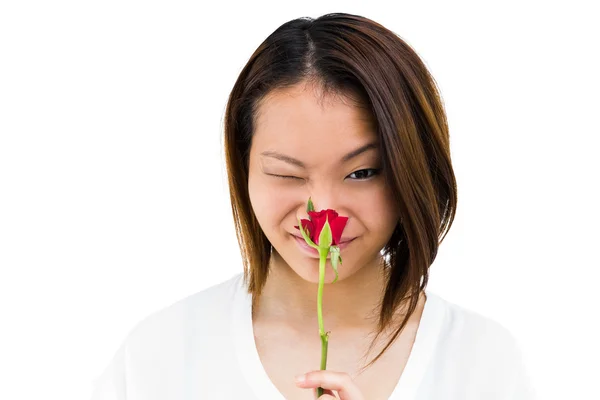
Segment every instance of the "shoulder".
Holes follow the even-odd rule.
[[[138,376],[146,376],[150,381],[161,376],[167,376],[177,370],[175,366],[184,365],[183,360],[189,358],[190,351],[196,354],[210,354],[214,347],[227,340],[230,331],[231,311],[235,295],[240,289],[241,273],[226,280],[184,297],[148,315],[135,324],[123,341],[120,352],[126,356],[129,371],[135,370]]]
[[[175,362],[192,346],[198,346],[198,343],[209,343],[217,331],[220,337],[226,337],[230,325],[232,305],[236,294],[241,288],[240,281],[242,274],[236,274],[230,278],[180,299],[144,317],[132,326],[122,342],[121,349],[133,364],[136,360]]]
[[[483,388],[492,388],[499,393],[512,393],[514,398],[525,398],[529,399],[532,391],[527,368],[524,363],[521,343],[513,333],[503,324],[497,320],[474,310],[447,300],[436,294],[428,292],[432,299],[438,312],[438,317],[440,321],[440,330],[436,353],[438,360],[444,360],[450,363],[440,363],[444,365],[452,366],[453,373],[459,374],[467,382],[476,382]]]
[[[240,281],[243,277],[241,273],[216,284],[184,297],[142,318],[133,328],[128,336],[128,341],[134,341],[145,336],[165,336],[169,334],[179,334],[183,330],[190,329],[194,323],[201,323],[203,327],[215,323],[220,323],[230,315],[230,310],[236,294],[240,287]]]
[[[229,279],[187,296],[150,314],[139,321],[129,332],[109,363],[101,374],[94,379],[93,399],[126,399],[126,393],[135,393],[135,397],[151,399],[182,397],[175,394],[182,389],[182,380],[186,375],[188,366],[200,362],[200,357],[214,359],[215,351],[227,348],[232,305],[236,294],[242,288],[241,284],[242,274],[237,274]]]
[[[428,292],[428,299],[432,300],[431,305],[434,310],[436,323],[439,330],[438,334],[436,354],[440,357],[458,361],[467,368],[473,368],[490,373],[505,374],[510,374],[510,370],[517,364],[521,362],[521,346],[515,335],[502,323],[491,317],[467,307],[448,300],[434,293]]]
[[[434,302],[439,315],[443,318],[443,334],[448,340],[452,340],[467,344],[471,346],[488,346],[492,343],[495,348],[502,349],[513,347],[516,343],[516,338],[512,332],[503,324],[497,320],[491,317],[467,307],[448,300],[435,293],[428,291],[427,294]]]

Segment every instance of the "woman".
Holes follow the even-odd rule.
[[[515,337],[497,322],[446,301],[426,289],[431,264],[453,220],[457,202],[456,183],[450,159],[449,134],[445,113],[435,83],[417,54],[395,34],[369,19],[349,14],[328,14],[317,19],[301,18],[283,24],[260,45],[242,71],[229,97],[225,121],[225,150],[233,215],[244,262],[244,273],[184,299],[146,318],[131,332],[103,374],[95,382],[94,399],[314,399],[317,387],[325,389],[320,399],[372,400],[383,399],[525,399],[534,398]],[[337,281],[328,261],[323,296],[323,319],[330,335],[326,370],[319,370],[321,343],[317,328],[318,255],[305,245],[297,227],[299,219],[307,218],[306,200],[311,197],[316,209],[333,209],[348,217],[340,245],[343,260]],[[306,373],[304,383],[293,378]]]

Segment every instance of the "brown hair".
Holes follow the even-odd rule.
[[[339,95],[354,100],[357,107],[366,108],[373,117],[380,140],[380,153],[382,157],[382,172],[396,199],[401,220],[382,251],[389,268],[384,268],[386,286],[381,300],[377,334],[370,347],[369,352],[379,336],[393,324],[395,312],[409,300],[405,317],[385,347],[365,368],[377,361],[400,334],[417,306],[420,292],[426,288],[430,266],[454,219],[457,201],[456,181],[451,163],[448,126],[443,104],[434,80],[414,50],[393,32],[365,17],[342,13],[332,13],[314,19],[307,17],[295,19],[281,25],[258,47],[242,70],[229,96],[224,120],[225,154],[233,217],[244,264],[244,280],[253,296],[253,307],[260,295],[268,275],[271,246],[252,211],[248,189],[249,153],[259,106],[271,91],[290,87],[303,82],[317,82],[325,94]]]

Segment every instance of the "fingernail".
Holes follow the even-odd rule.
[[[299,375],[295,377],[295,382],[298,383],[304,383],[306,380],[306,375]]]

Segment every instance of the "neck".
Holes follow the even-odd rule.
[[[337,281],[333,284],[325,282],[323,290],[323,300],[322,304],[323,318],[327,330],[342,330],[359,328],[372,327],[376,325],[379,317],[380,303],[385,287],[383,268],[384,259],[380,257],[368,265],[364,266],[350,276]],[[318,284],[304,280],[285,262],[274,249],[271,258],[269,275],[261,296],[253,313],[253,319],[269,323],[284,324],[300,330],[313,329],[318,325],[317,312],[317,302]]]

